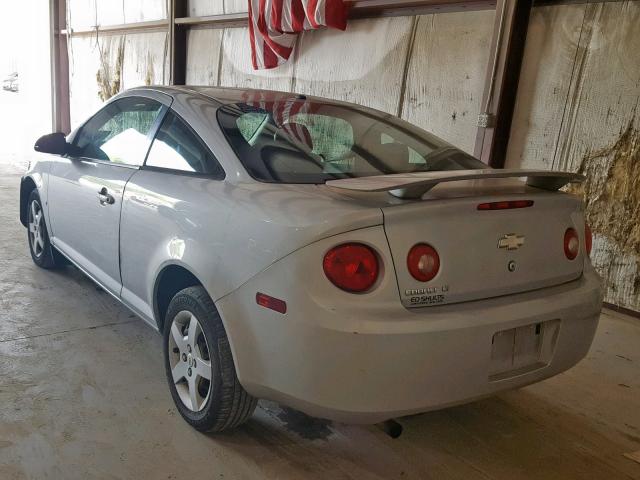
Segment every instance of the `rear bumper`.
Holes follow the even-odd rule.
[[[408,310],[400,306],[396,296],[395,306],[363,302],[353,309],[345,310],[324,304],[294,281],[298,276],[282,260],[217,303],[231,341],[239,379],[244,388],[255,396],[280,402],[315,416],[353,423],[374,423],[391,418],[450,406],[543,380],[570,368],[585,356],[591,345],[598,322],[602,298],[599,278],[589,265],[580,279],[560,286],[480,301]],[[489,378],[493,334],[499,331],[550,320],[560,320],[560,326],[553,351],[547,364],[529,372],[494,381]],[[273,288],[282,282],[287,285],[288,313],[284,315],[256,306],[255,293],[261,291],[277,295]]]

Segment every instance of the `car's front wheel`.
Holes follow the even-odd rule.
[[[173,400],[182,417],[197,430],[218,432],[236,427],[250,418],[258,401],[245,391],[238,381],[228,339],[222,322],[213,302],[203,287],[189,287],[177,293],[170,302],[164,326],[164,352],[166,373]]]
[[[29,195],[28,204],[27,226],[28,240],[31,256],[35,264],[42,268],[49,269],[58,268],[65,265],[65,258],[51,245],[44,217],[44,212],[42,208],[42,203],[37,190],[33,189]]]

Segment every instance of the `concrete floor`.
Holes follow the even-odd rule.
[[[26,234],[18,219],[18,169],[0,165],[0,436],[0,479],[37,478],[70,479],[114,478],[341,479],[568,479],[640,479],[640,320],[604,311],[596,339],[588,357],[571,371],[543,383],[464,406],[402,419],[405,434],[394,440],[375,427],[350,426],[314,420],[269,402],[262,402],[252,420],[232,434],[204,435],[189,428],[176,412],[165,383],[160,336],[71,267],[59,273],[36,269],[28,254]],[[637,460],[624,456],[636,452]]]

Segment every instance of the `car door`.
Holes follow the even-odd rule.
[[[221,229],[230,209],[224,208],[223,198],[229,203],[234,203],[225,190],[225,173],[214,154],[195,131],[173,110],[168,111],[149,152],[145,165],[130,179],[124,196],[121,219],[122,299],[143,318],[153,324],[153,294],[157,272],[163,264],[172,263],[192,266],[194,273],[202,273],[201,279],[206,282],[209,276],[214,276]]]
[[[119,295],[121,287],[119,259],[119,225],[123,193],[126,183],[144,161],[153,137],[170,102],[170,97],[158,93],[154,98],[139,95],[122,97],[111,102],[84,124],[72,141],[76,151],[74,156],[60,157],[52,164],[49,180],[49,212],[52,231],[52,243],[113,294]]]

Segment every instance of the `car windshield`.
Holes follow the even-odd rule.
[[[259,181],[278,183],[323,183],[328,180],[388,174],[487,168],[486,164],[417,127],[390,115],[359,108],[307,100],[303,98],[290,97],[274,101],[263,101],[229,104],[218,109],[218,120],[227,139],[250,175]]]

